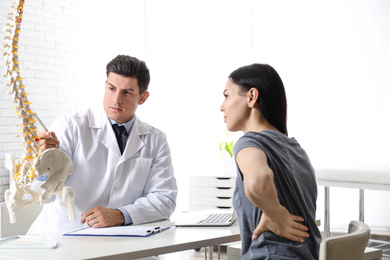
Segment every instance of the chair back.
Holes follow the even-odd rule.
[[[348,234],[344,235],[336,236],[327,238],[323,240],[320,246],[320,256],[319,260],[363,260],[364,252],[368,242],[370,234],[370,227],[363,222],[354,220],[350,222],[348,230]]]

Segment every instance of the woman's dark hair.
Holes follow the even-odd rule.
[[[118,55],[106,65],[106,73],[108,78],[109,73],[112,72],[119,75],[127,77],[133,77],[137,78],[138,82],[139,90],[140,93],[147,91],[150,80],[149,70],[144,62],[134,57],[126,55]]]
[[[280,77],[274,68],[267,64],[254,64],[241,67],[232,72],[229,77],[233,82],[241,87],[243,91],[248,91],[252,88],[256,88],[259,92],[259,97],[257,101],[258,107],[267,121],[287,136],[288,135],[287,128],[287,103],[285,91],[283,83]]]

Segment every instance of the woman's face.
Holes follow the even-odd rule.
[[[225,98],[220,108],[220,109],[224,114],[224,121],[227,125],[227,129],[230,131],[240,131],[240,130],[245,132],[247,121],[250,111],[248,104],[249,99],[248,95],[244,92],[242,92],[241,88],[230,79],[228,79],[223,93]]]

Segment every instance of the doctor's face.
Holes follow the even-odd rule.
[[[108,77],[105,87],[105,91],[103,103],[104,109],[107,115],[110,119],[114,120],[119,123],[124,123],[130,120],[134,117],[137,107],[145,102],[149,95],[148,92],[139,93],[138,79],[134,77],[127,77],[116,74],[111,72]]]

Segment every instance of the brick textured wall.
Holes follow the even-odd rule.
[[[49,125],[57,114],[71,110],[77,110],[82,102],[81,96],[73,95],[79,86],[80,78],[77,67],[78,62],[76,52],[77,36],[81,27],[79,26],[83,21],[83,12],[88,1],[66,0],[26,0],[24,10],[21,32],[19,40],[19,58],[21,75],[25,84],[32,110],[37,113],[45,124]],[[4,69],[1,65],[0,70],[1,75],[0,84],[0,169],[4,169],[4,158],[7,153],[14,154],[15,158],[19,158],[21,140],[15,137],[19,129],[16,125],[15,112],[5,85]],[[4,26],[8,14],[11,10],[12,0],[0,0],[0,22],[1,28],[0,35],[1,47],[3,46],[4,32]],[[7,183],[3,181],[0,176],[0,184]]]

